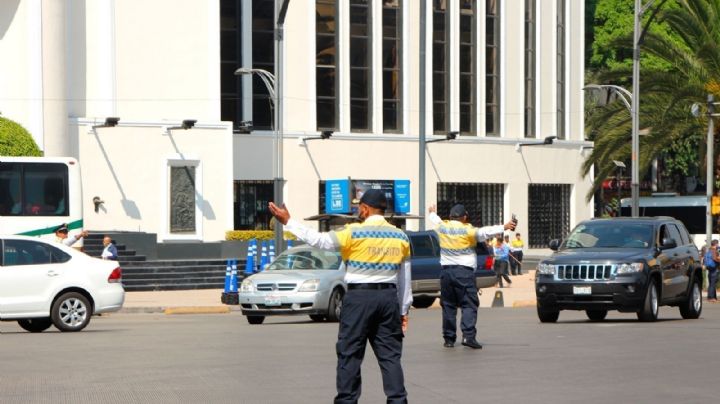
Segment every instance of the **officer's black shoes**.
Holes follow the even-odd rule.
[[[444,344],[443,346],[447,348],[453,348],[454,346],[454,341],[449,340],[445,340]]]
[[[477,340],[473,339],[466,339],[464,338],[462,342],[462,345],[469,347],[473,349],[482,349],[482,346]]]

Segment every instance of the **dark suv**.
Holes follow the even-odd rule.
[[[634,218],[593,219],[579,223],[564,241],[552,240],[549,247],[555,251],[552,256],[539,262],[536,277],[537,312],[541,322],[556,322],[561,310],[585,310],[589,319],[599,322],[606,317],[608,310],[617,310],[623,312],[636,312],[639,321],[656,321],[658,314],[658,307],[662,305],[678,306],[683,319],[697,319],[702,311],[702,298],[701,294],[702,276],[698,251],[682,222],[669,217]]]

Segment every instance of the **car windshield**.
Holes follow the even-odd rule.
[[[313,248],[301,247],[288,250],[279,255],[276,260],[269,265],[268,270],[335,270],[339,269],[341,262],[341,258],[339,253],[334,251],[326,251]]]
[[[645,224],[638,224],[611,222],[590,222],[578,225],[565,240],[559,248],[564,249],[587,248],[646,248],[653,245],[653,226]]]

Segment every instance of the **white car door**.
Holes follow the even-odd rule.
[[[28,240],[5,239],[3,243],[3,259],[0,268],[0,316],[5,318],[23,315],[49,315],[50,302],[55,286],[62,277],[62,264],[52,262],[54,254],[63,252],[44,243]]]

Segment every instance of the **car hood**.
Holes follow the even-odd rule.
[[[295,282],[313,279],[337,277],[341,277],[344,275],[344,271],[336,270],[274,270],[255,274],[248,278],[249,279],[256,283],[263,282]]]
[[[615,262],[635,262],[646,259],[652,258],[652,252],[646,249],[625,249],[619,250],[597,249],[569,249],[556,252],[549,258],[542,260],[542,263],[549,264],[555,264],[559,265],[568,264],[602,263]]]

